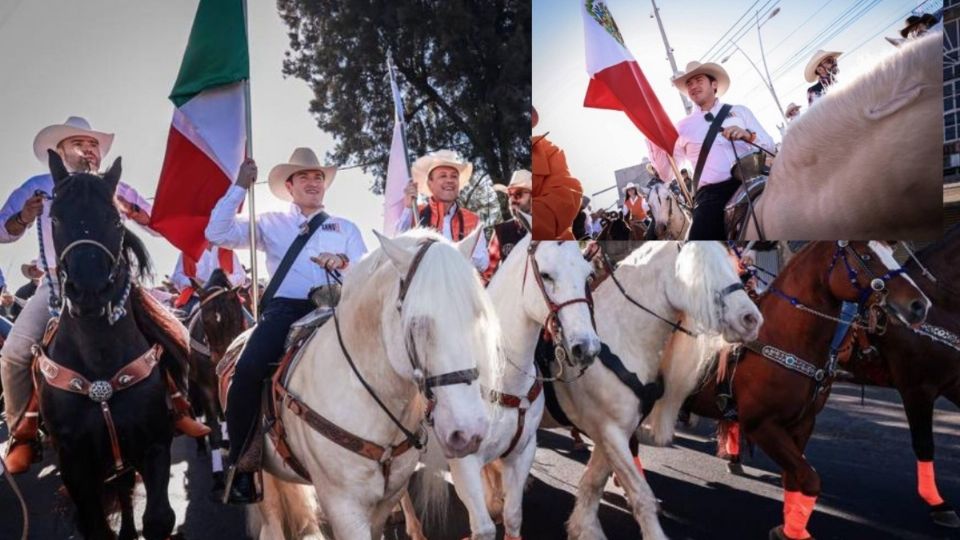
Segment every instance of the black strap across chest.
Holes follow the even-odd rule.
[[[707,157],[718,134],[724,120],[733,106],[724,103],[711,124],[702,144],[695,168],[693,179],[694,193],[697,191],[701,174]]]
[[[260,302],[260,311],[261,315],[268,304],[275,294],[277,290],[307,242],[330,216],[324,212],[320,212],[311,218],[306,227],[294,240],[287,250],[276,272],[272,277],[268,285]]]
[[[651,412],[655,402],[663,396],[664,390],[663,376],[659,374],[655,381],[645,384],[640,381],[638,376],[626,368],[620,358],[610,350],[606,343],[601,343],[601,348],[598,358],[604,366],[608,369],[626,386],[630,389],[641,403],[641,424]]]

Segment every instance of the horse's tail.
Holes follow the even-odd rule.
[[[319,509],[313,486],[283,481],[268,473],[263,473],[263,501],[256,506],[256,511],[248,512],[248,530],[253,537],[261,540],[277,538],[322,538],[319,525],[318,514]]]
[[[661,356],[660,370],[664,380],[664,394],[656,403],[647,421],[647,425],[652,435],[653,443],[657,445],[667,445],[672,441],[679,412],[684,402],[690,394],[694,392],[705,371],[709,366],[713,355],[723,343],[721,339],[702,336],[695,339],[680,333],[675,333],[671,338]]]
[[[447,462],[442,450],[434,437],[430,437],[427,444],[426,451],[421,457],[422,466],[418,482],[411,484],[413,499],[423,515],[422,523],[427,524],[434,524],[445,530],[450,499],[450,487],[446,480]]]
[[[484,485],[485,503],[491,518],[496,522],[501,521],[504,503],[504,495],[502,481],[502,475],[503,465],[502,461],[498,459],[484,466],[481,470],[482,477]]]

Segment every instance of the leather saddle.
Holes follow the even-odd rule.
[[[769,174],[769,168],[766,163],[766,156],[761,151],[742,157],[731,169],[731,176],[740,181],[741,185],[725,205],[725,224],[728,240],[743,240],[750,218],[750,204],[755,205],[764,190]]]

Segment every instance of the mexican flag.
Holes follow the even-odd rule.
[[[200,0],[178,76],[169,98],[176,107],[168,137],[166,152],[156,194],[150,226],[164,236],[175,246],[195,260],[199,260],[205,248],[204,231],[213,207],[232,183],[244,158],[246,139],[246,120],[244,80],[249,78],[249,60],[243,0]]]
[[[584,102],[585,107],[623,111],[650,142],[672,155],[678,135],[675,127],[667,115],[637,62],[627,48],[610,11],[603,0],[581,0],[585,39],[586,65],[590,80]]]

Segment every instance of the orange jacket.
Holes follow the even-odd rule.
[[[580,210],[582,198],[582,187],[579,181],[570,175],[563,151],[541,136],[532,138],[532,165],[533,187],[532,194],[533,240],[575,240],[571,227],[576,216]]]
[[[625,204],[631,215],[633,220],[642,221],[647,217],[647,214],[643,207],[644,200],[642,196],[638,195],[633,201],[629,197],[625,199]]]

